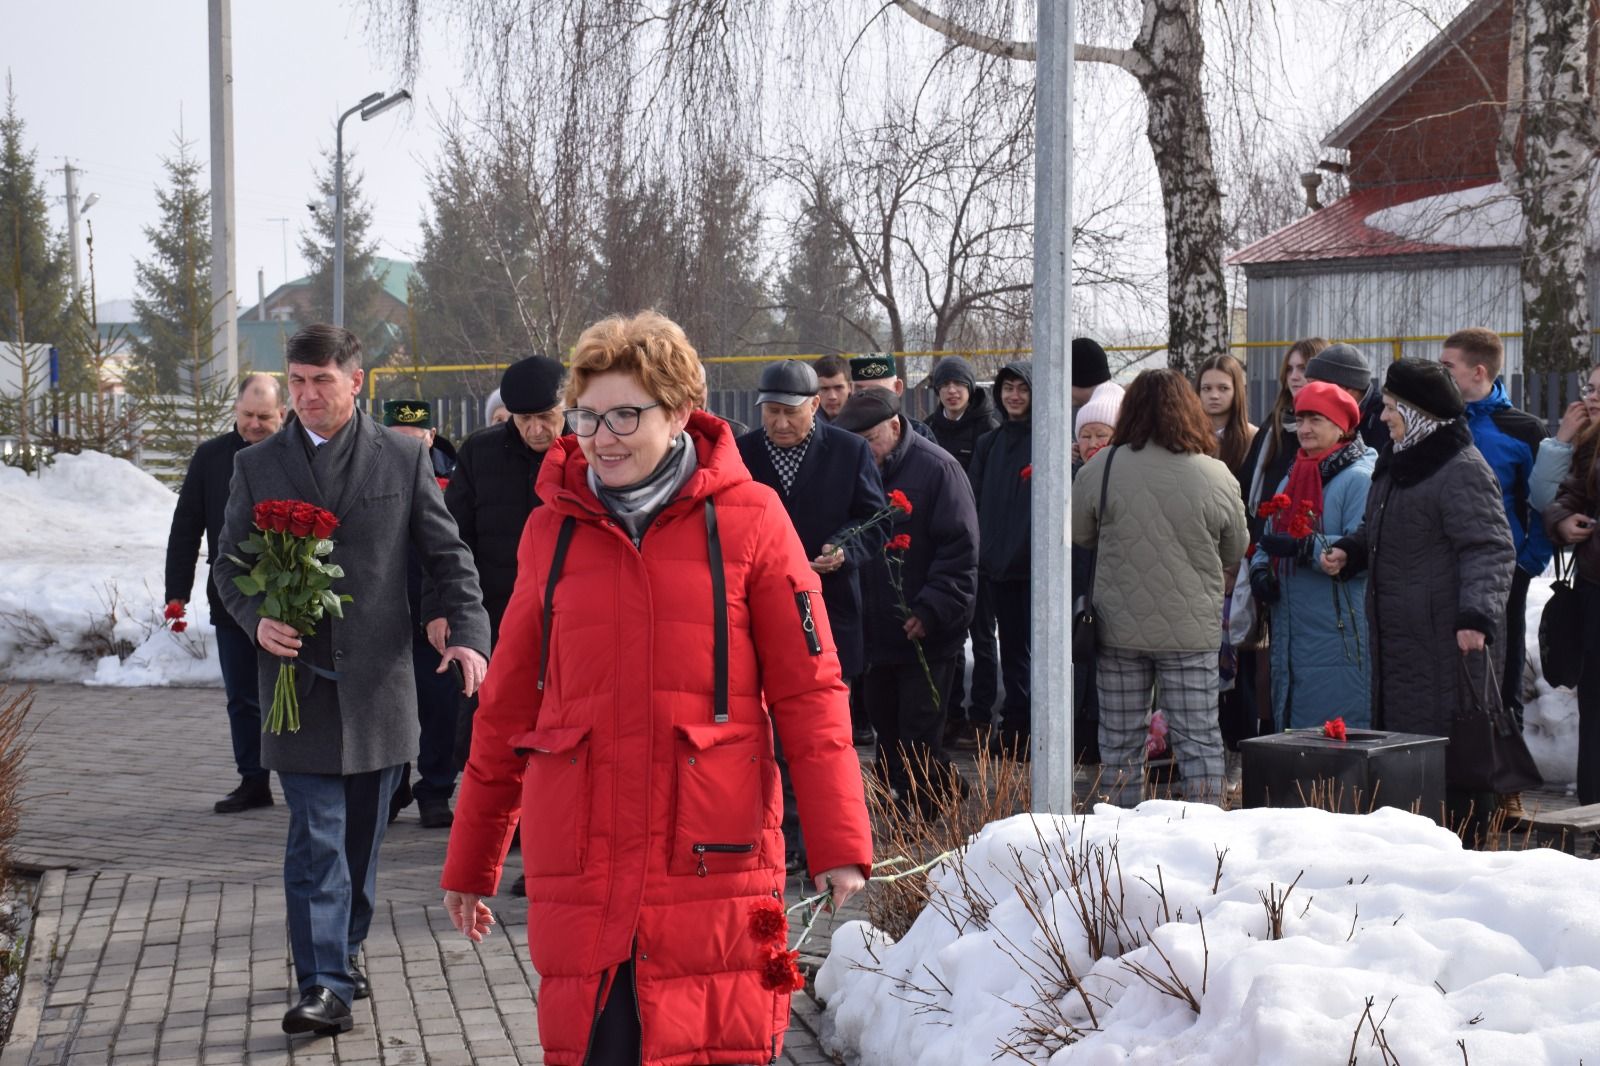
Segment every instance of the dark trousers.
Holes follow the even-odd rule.
[[[1578,750],[1576,780],[1578,803],[1582,805],[1600,802],[1600,585],[1579,577],[1576,583],[1582,611],[1583,627],[1583,665],[1577,689],[1579,718]]]
[[[851,718],[852,732],[861,733],[871,728],[871,719],[862,696],[862,675],[858,675],[847,680],[849,691],[849,702]]]
[[[378,857],[386,826],[390,799],[403,769],[399,765],[352,776],[279,772],[279,779],[290,814],[284,864],[284,878],[290,946],[300,992],[321,985],[349,1005],[354,992],[347,965],[367,937],[374,911]]]
[[[1270,653],[1264,649],[1259,651],[1237,651],[1238,661],[1233,689],[1219,693],[1218,725],[1226,750],[1237,752],[1241,741],[1259,735],[1261,725],[1257,692],[1257,682],[1259,670],[1258,657],[1267,657]]]
[[[630,959],[619,966],[604,1004],[596,1018],[591,1036],[590,1050],[583,1066],[636,1066],[641,1060],[642,1031],[639,1017],[633,973],[633,964]]]
[[[973,658],[971,690],[967,692],[965,668],[960,659],[947,692],[945,703],[945,717],[951,721],[966,720],[979,727],[991,725],[999,687],[1000,660],[997,648],[997,622],[986,579],[979,576],[974,617],[969,629]]]
[[[786,861],[792,858],[804,861],[806,853],[798,816],[797,801],[789,768],[780,740],[775,731],[773,735],[775,759],[779,769],[783,809],[781,826],[784,840]]]
[[[1092,656],[1089,662],[1073,665],[1074,701],[1074,760],[1085,765],[1099,765],[1101,761],[1098,739],[1099,721],[1097,672],[1097,661]]]
[[[1532,577],[1518,565],[1513,571],[1513,581],[1507,602],[1505,628],[1505,669],[1502,688],[1503,703],[1512,713],[1520,729],[1523,721],[1523,705],[1521,701],[1521,689],[1526,656],[1526,601]]]
[[[1000,638],[1000,678],[1006,689],[1006,706],[1000,717],[1000,725],[1014,737],[1025,739],[1033,735],[1033,701],[1030,672],[1033,668],[1033,610],[1031,585],[1025,581],[990,581],[988,600],[994,614],[995,628]]]
[[[455,754],[458,711],[461,695],[450,672],[436,673],[441,658],[420,630],[413,634],[412,655],[420,728],[420,746],[416,769],[420,778],[413,791],[417,800],[448,800],[453,792],[456,780]]]
[[[262,722],[257,674],[257,652],[249,636],[237,626],[222,624],[215,627],[218,653],[224,684],[232,745],[237,771],[245,781],[266,780],[270,775],[260,764]]]
[[[943,699],[961,662],[960,652],[928,661],[934,688],[918,662],[869,665],[863,680],[863,696],[877,734],[877,763],[892,788],[907,799],[914,773],[919,777],[919,792],[927,801],[934,794],[927,781],[920,780],[920,768],[925,760],[935,774],[949,767],[942,747]]]

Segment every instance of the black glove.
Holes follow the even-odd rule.
[[[1266,555],[1273,558],[1302,558],[1308,540],[1295,538],[1282,533],[1264,533],[1258,538],[1257,546]]]
[[[1271,606],[1279,601],[1281,593],[1277,576],[1268,568],[1252,568],[1250,575],[1250,583],[1252,592],[1258,603],[1264,606]]]

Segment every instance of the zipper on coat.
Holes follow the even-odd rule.
[[[755,850],[755,843],[738,844],[732,843],[696,843],[692,845],[692,851],[699,857],[695,875],[704,878],[708,873],[704,857],[707,853],[722,854],[749,854]]]
[[[816,627],[809,591],[797,591],[795,597],[808,650],[811,656],[818,656],[822,654],[823,648]]]
[[[596,997],[594,1013],[582,1061],[586,1065],[590,1060],[593,1047],[598,1031],[598,1024],[608,989],[605,974],[602,972]]]

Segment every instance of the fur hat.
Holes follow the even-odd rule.
[[[1347,436],[1360,422],[1360,409],[1347,392],[1337,384],[1327,381],[1319,380],[1306,383],[1295,397],[1296,414],[1317,413],[1337,426]]]
[[[1405,357],[1390,364],[1382,390],[1441,421],[1449,421],[1461,416],[1465,409],[1464,401],[1454,380],[1443,366],[1431,360],[1415,357]]]

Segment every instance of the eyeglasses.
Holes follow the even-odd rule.
[[[640,406],[618,406],[601,413],[583,408],[573,408],[565,411],[565,422],[568,429],[579,437],[592,437],[597,432],[602,419],[610,431],[617,436],[631,435],[638,429],[642,412],[662,405],[658,402]]]
[[[1592,384],[1583,384],[1579,390],[1579,395],[1586,399],[1591,397],[1600,392],[1600,388]]]

